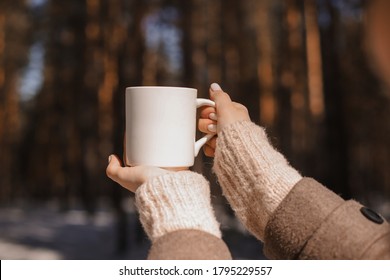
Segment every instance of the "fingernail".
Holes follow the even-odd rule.
[[[208,127],[207,127],[210,132],[216,132],[217,130],[217,128],[215,124],[209,124]]]
[[[111,154],[108,158],[108,162],[109,164],[112,158],[112,155]]]
[[[215,83],[212,83],[211,85],[211,89],[214,91],[221,91],[222,90],[219,84]]]
[[[210,113],[209,116],[210,119],[216,121],[217,121],[217,115],[214,113]]]

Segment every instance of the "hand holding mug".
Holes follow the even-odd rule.
[[[152,178],[158,176],[166,174],[172,172],[161,168],[150,166],[139,166],[129,167],[127,166],[123,167],[120,161],[116,155],[109,155],[109,163],[106,170],[106,173],[108,177],[130,191],[135,192],[137,188]]]
[[[250,119],[247,108],[243,105],[239,103],[233,102],[228,94],[224,92],[218,84],[214,83],[210,86],[209,94],[211,98],[215,103],[215,107],[203,107],[200,112],[201,117],[198,122],[198,127],[200,131],[205,133],[216,132],[220,133],[224,128],[236,122],[243,121],[250,121]],[[207,156],[213,157],[215,153],[216,144],[216,140],[217,136],[215,136],[207,142],[203,148],[204,152]]]
[[[197,90],[191,88],[169,87],[128,87],[126,91],[126,127],[124,148],[124,167],[119,159],[114,155],[109,156],[109,164],[106,170],[107,176],[127,189],[134,192],[141,185],[153,177],[176,171],[187,170],[194,162],[194,158],[204,144],[214,136],[214,132],[209,133],[195,142],[196,109],[203,106],[216,106],[212,100],[197,98]]]

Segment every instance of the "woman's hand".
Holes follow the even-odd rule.
[[[172,172],[161,168],[148,166],[122,167],[121,162],[116,155],[110,155],[109,159],[109,163],[107,167],[106,172],[107,176],[119,184],[123,187],[133,192],[137,190],[138,187],[150,179],[154,177],[166,174]]]
[[[209,90],[211,100],[212,99],[216,103],[216,107],[203,107],[200,112],[200,118],[198,123],[198,127],[201,132],[206,133],[215,132],[219,133],[226,127],[236,122],[243,121],[250,121],[250,119],[247,108],[243,105],[232,101],[229,95],[222,90],[218,84],[212,83]],[[214,157],[215,152],[217,135],[211,139],[211,140],[207,142],[203,149],[205,154],[210,157]]]

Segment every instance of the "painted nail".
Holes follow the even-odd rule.
[[[216,113],[210,113],[209,116],[210,119],[216,121],[217,121],[217,117]]]
[[[220,86],[218,85],[220,84],[214,83],[211,84],[211,89],[214,91],[221,91],[222,90]]]
[[[217,130],[217,126],[214,124],[209,124],[208,127],[207,127],[210,132],[216,132]]]
[[[111,154],[108,158],[108,162],[109,164],[112,158]]]

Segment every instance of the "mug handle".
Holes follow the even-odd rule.
[[[211,134],[207,134],[195,142],[194,148],[195,156],[195,158],[198,154],[203,145],[207,143],[215,134],[216,133],[209,133]],[[196,108],[198,108],[204,106],[210,106],[215,108],[215,102],[209,99],[197,98],[196,101]]]

